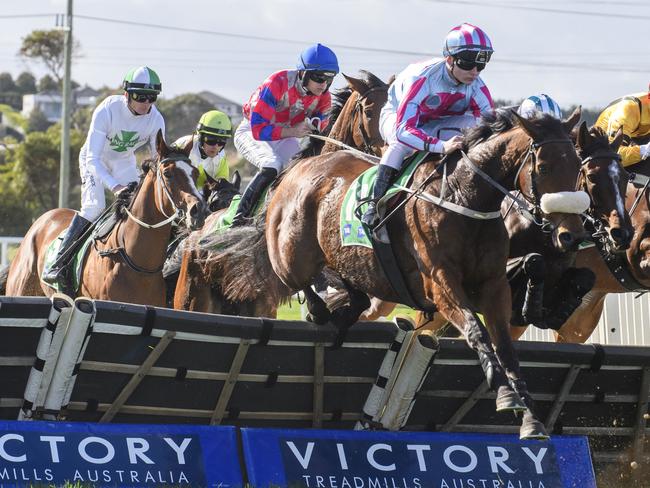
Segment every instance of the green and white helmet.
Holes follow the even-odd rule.
[[[150,68],[145,66],[141,66],[133,69],[127,73],[123,81],[123,87],[126,92],[138,91],[139,92],[146,92],[160,94],[162,87],[161,82],[156,72]]]

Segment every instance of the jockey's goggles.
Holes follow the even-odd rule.
[[[307,71],[307,75],[308,79],[320,84],[326,82],[330,83],[333,79],[337,73],[329,72],[311,71]]]
[[[202,143],[211,146],[219,145],[221,146],[225,146],[227,141],[227,138],[216,136],[202,135]]]
[[[454,56],[454,64],[459,68],[466,71],[469,71],[475,68],[479,71],[481,71],[485,68],[491,57],[492,52],[486,51],[463,51]]]
[[[133,91],[129,93],[131,98],[136,102],[143,103],[147,102],[154,103],[157,99],[158,94],[149,92],[137,92]]]

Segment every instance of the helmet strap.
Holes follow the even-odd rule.
[[[453,58],[451,63],[448,63],[445,59],[446,67],[452,80],[458,84],[462,84],[461,83],[456,77],[454,74],[455,62],[454,64]],[[451,64],[451,67],[449,67],[449,64]]]

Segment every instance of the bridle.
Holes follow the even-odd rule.
[[[377,86],[367,90],[364,94],[360,94],[355,102],[355,106],[352,112],[353,117],[357,117],[357,128],[361,135],[362,139],[362,149],[368,153],[375,154],[373,147],[375,145],[383,145],[383,139],[372,140],[365,128],[363,122],[364,109],[363,102],[370,94],[381,90],[385,91],[389,88],[386,86]]]
[[[160,222],[155,224],[149,224],[144,222],[133,215],[128,207],[124,209],[128,217],[144,228],[150,229],[154,229],[162,227],[173,222],[181,221],[185,217],[185,212],[175,203],[165,180],[162,174],[162,168],[165,163],[183,161],[191,164],[190,159],[184,155],[178,155],[176,156],[166,157],[157,164],[156,173],[157,184],[155,190],[159,201],[163,201],[162,194],[164,194],[174,209],[174,213],[170,216],[166,215],[163,204],[158,210],[167,218]],[[134,196],[131,201],[131,207],[136,200]]]

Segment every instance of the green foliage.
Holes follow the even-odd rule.
[[[64,60],[64,40],[65,34],[63,30],[55,29],[50,30],[34,30],[23,39],[19,52],[20,57],[44,64],[59,86],[62,80]]]
[[[17,88],[15,83],[10,73],[6,72],[2,72],[0,75],[0,92],[6,93],[7,92],[16,92]]]
[[[169,100],[162,99],[156,104],[165,119],[166,131],[166,136],[168,141],[173,142],[180,137],[192,133],[195,129],[201,115],[207,111],[214,109],[211,104],[201,97],[195,94],[185,94],[173,98]]]
[[[52,91],[60,91],[59,84],[49,75],[44,75],[38,82],[38,88],[37,86],[39,92]]]
[[[46,131],[52,124],[47,118],[43,112],[37,107],[35,107],[30,114],[28,120],[27,128],[27,132],[39,132]]]
[[[16,110],[12,107],[4,104],[0,104],[0,113],[2,113],[4,119],[8,120],[11,124],[15,126],[20,127],[26,131],[28,123],[26,119]]]
[[[16,79],[15,83],[18,90],[21,94],[33,94],[37,92],[36,84],[36,80],[34,75],[29,72],[22,72]]]

